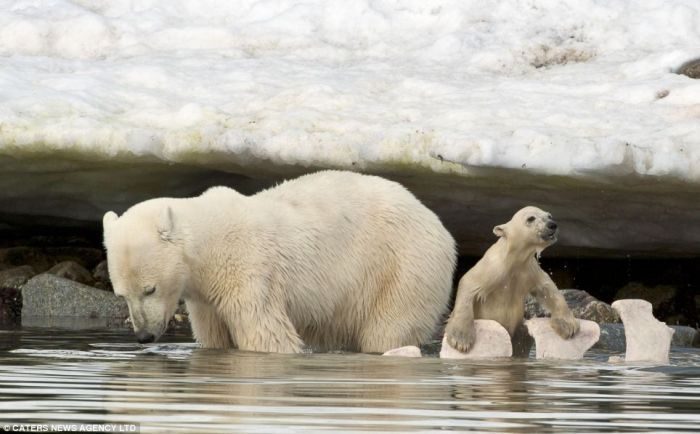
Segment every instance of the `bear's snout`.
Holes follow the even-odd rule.
[[[555,221],[551,220],[546,224],[546,226],[549,230],[554,231],[558,228],[558,224]]]
[[[152,333],[144,332],[137,332],[136,335],[137,341],[142,344],[149,343],[151,343],[155,341],[155,337]]]

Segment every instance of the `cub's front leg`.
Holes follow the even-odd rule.
[[[462,352],[466,352],[470,350],[473,345],[476,338],[474,324],[474,309],[473,305],[474,297],[473,291],[464,278],[460,282],[455,301],[455,306],[447,322],[445,332],[445,336],[448,344],[452,347]]]
[[[532,293],[536,298],[540,304],[544,306],[551,314],[550,324],[557,334],[563,338],[568,339],[574,336],[579,331],[580,325],[579,321],[574,317],[565,300],[550,277],[543,271],[539,276],[539,281]]]

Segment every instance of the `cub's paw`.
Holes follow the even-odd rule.
[[[445,334],[447,342],[451,347],[461,352],[468,352],[472,347],[476,338],[473,324],[470,326],[463,325],[460,327],[450,327],[448,324]]]
[[[558,335],[565,339],[569,339],[573,337],[579,331],[580,325],[578,319],[572,317],[570,318],[551,318],[550,323],[551,326]]]

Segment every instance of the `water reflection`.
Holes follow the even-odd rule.
[[[144,347],[133,344],[130,332],[88,333],[23,330],[0,334],[0,420],[18,422],[50,420],[141,423],[144,431],[217,432],[365,432],[369,431],[428,432],[466,429],[489,432],[647,431],[700,431],[700,354],[696,349],[672,354],[672,367],[616,365],[607,363],[608,354],[596,353],[579,362],[541,362],[533,360],[502,360],[477,362],[445,361],[434,358],[404,359],[358,354],[281,355],[197,349],[193,343],[163,343]],[[170,336],[170,341],[186,341],[183,336]]]

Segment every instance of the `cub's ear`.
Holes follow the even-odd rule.
[[[493,233],[498,237],[506,237],[506,229],[505,225],[498,225],[493,228]]]
[[[174,241],[175,220],[173,212],[170,206],[165,206],[161,211],[159,216],[157,229],[160,237],[163,241],[170,242]]]
[[[118,220],[118,216],[115,212],[111,211],[109,211],[103,215],[103,229],[105,229],[113,223]]]

